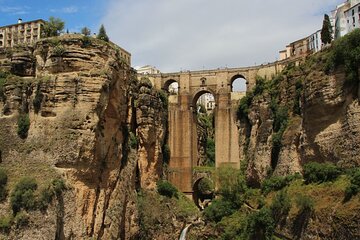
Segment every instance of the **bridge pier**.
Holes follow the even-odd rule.
[[[179,95],[177,101],[178,102],[169,102],[169,145],[171,154],[171,158],[169,164],[169,173],[168,177],[170,182],[171,182],[182,192],[190,194],[192,193],[192,177],[193,155],[193,146],[194,144],[192,140],[193,132],[192,119],[193,115],[192,110],[190,107],[189,95]]]
[[[216,166],[217,168],[225,165],[229,165],[238,169],[240,165],[238,139],[238,130],[236,125],[236,121],[235,117],[234,110],[231,105],[231,93],[224,93],[218,95],[218,104],[215,110],[215,152]]]

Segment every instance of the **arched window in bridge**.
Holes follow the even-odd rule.
[[[177,95],[179,90],[179,86],[178,82],[177,82],[174,80],[171,79],[167,81],[166,82],[164,85],[164,90],[168,92],[171,95]]]
[[[232,78],[231,83],[231,92],[246,92],[247,88],[247,82],[245,78],[241,75],[236,75]]]

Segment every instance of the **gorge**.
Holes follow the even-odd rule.
[[[7,173],[6,192],[0,206],[0,238],[16,239],[178,239],[183,228],[193,222],[188,229],[188,239],[245,239],[265,239],[270,232],[280,239],[355,239],[360,237],[359,229],[360,199],[356,194],[344,202],[345,189],[352,184],[353,174],[348,172],[358,169],[360,162],[360,113],[359,54],[360,32],[356,31],[322,52],[294,62],[287,62],[269,74],[253,73],[251,83],[245,96],[231,102],[231,94],[229,82],[213,82],[219,89],[213,90],[198,83],[200,91],[170,97],[161,89],[166,81],[158,84],[155,76],[139,77],[120,54],[121,49],[114,44],[78,35],[68,35],[40,40],[34,46],[20,47],[0,52],[0,167]],[[230,202],[216,200],[202,213],[184,193],[192,193],[192,178],[197,166],[191,162],[186,176],[176,175],[173,166],[175,160],[187,157],[181,153],[197,154],[190,142],[197,142],[195,135],[188,134],[197,128],[186,123],[193,120],[193,96],[202,91],[213,92],[218,101],[214,112],[219,109],[228,113],[227,121],[233,121],[228,130],[232,137],[225,135],[224,145],[232,144],[231,154],[236,154],[237,159],[223,159],[237,166],[223,171],[217,162],[215,168],[206,169],[218,184],[218,199],[234,198],[235,205],[228,207],[233,211],[218,218],[211,214],[215,207],[220,209]],[[283,186],[292,202],[296,202],[297,195],[302,194],[312,199],[309,212],[294,204],[289,209],[283,224],[272,223],[272,229],[264,228],[262,232],[252,232],[252,227],[260,229],[262,222],[256,222],[257,214],[268,220],[268,209],[280,190],[273,187],[265,195],[264,184],[275,178],[285,181],[286,176],[295,176]],[[302,178],[305,165],[312,162],[320,163],[331,162],[341,173],[331,182],[307,184]],[[225,129],[215,114],[215,141]],[[34,188],[27,188],[25,196],[20,192],[19,181]],[[173,132],[172,119],[179,119],[183,119]],[[190,87],[189,73],[188,77],[180,76],[180,89],[185,77]],[[166,180],[170,180],[180,191],[171,189]],[[216,148],[216,160],[225,156]],[[234,182],[237,189],[227,189]],[[15,209],[14,199],[20,199]],[[32,178],[37,184],[28,184]],[[231,75],[224,78],[231,81]]]

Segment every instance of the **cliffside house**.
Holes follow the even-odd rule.
[[[16,24],[14,24],[0,27],[0,48],[13,47],[20,44],[26,44],[24,45],[30,44],[36,41],[41,38],[41,30],[46,21],[41,19],[25,22],[24,22],[20,18]]]

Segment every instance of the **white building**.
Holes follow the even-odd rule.
[[[348,33],[347,28],[347,20],[345,15],[345,11],[349,9],[350,5],[350,2],[348,1],[339,5],[338,5],[335,11],[335,24],[334,39],[337,39],[347,34]]]
[[[347,24],[347,31],[348,33],[352,31],[357,28],[360,28],[360,3],[357,3],[349,8],[349,9],[345,11],[345,13]]]
[[[46,21],[41,19],[25,22],[24,22],[20,18],[16,24],[14,24],[0,27],[0,47],[3,48],[9,47],[13,47],[20,44],[24,44],[26,45],[31,44],[35,42],[41,38],[41,30]]]
[[[358,5],[360,4],[360,0],[347,0],[347,1],[337,6],[336,9],[331,12],[331,21],[333,28],[334,35],[334,39],[336,39],[345,35],[351,31],[356,28],[359,28],[359,9]]]
[[[170,84],[168,88],[168,93],[169,91],[170,95],[176,95],[178,94],[179,84],[176,82],[174,82]]]
[[[208,112],[212,111],[215,107],[215,100],[213,95],[209,93],[206,93],[202,95],[198,98],[197,104],[202,105],[204,106],[207,112]]]
[[[159,74],[160,72],[161,71],[156,68],[152,66],[148,65],[141,67],[137,69],[137,73],[140,74]]]
[[[321,30],[319,30],[309,36],[308,39],[308,45],[309,43],[308,49],[313,53],[315,53],[321,50],[322,46],[321,34]]]

